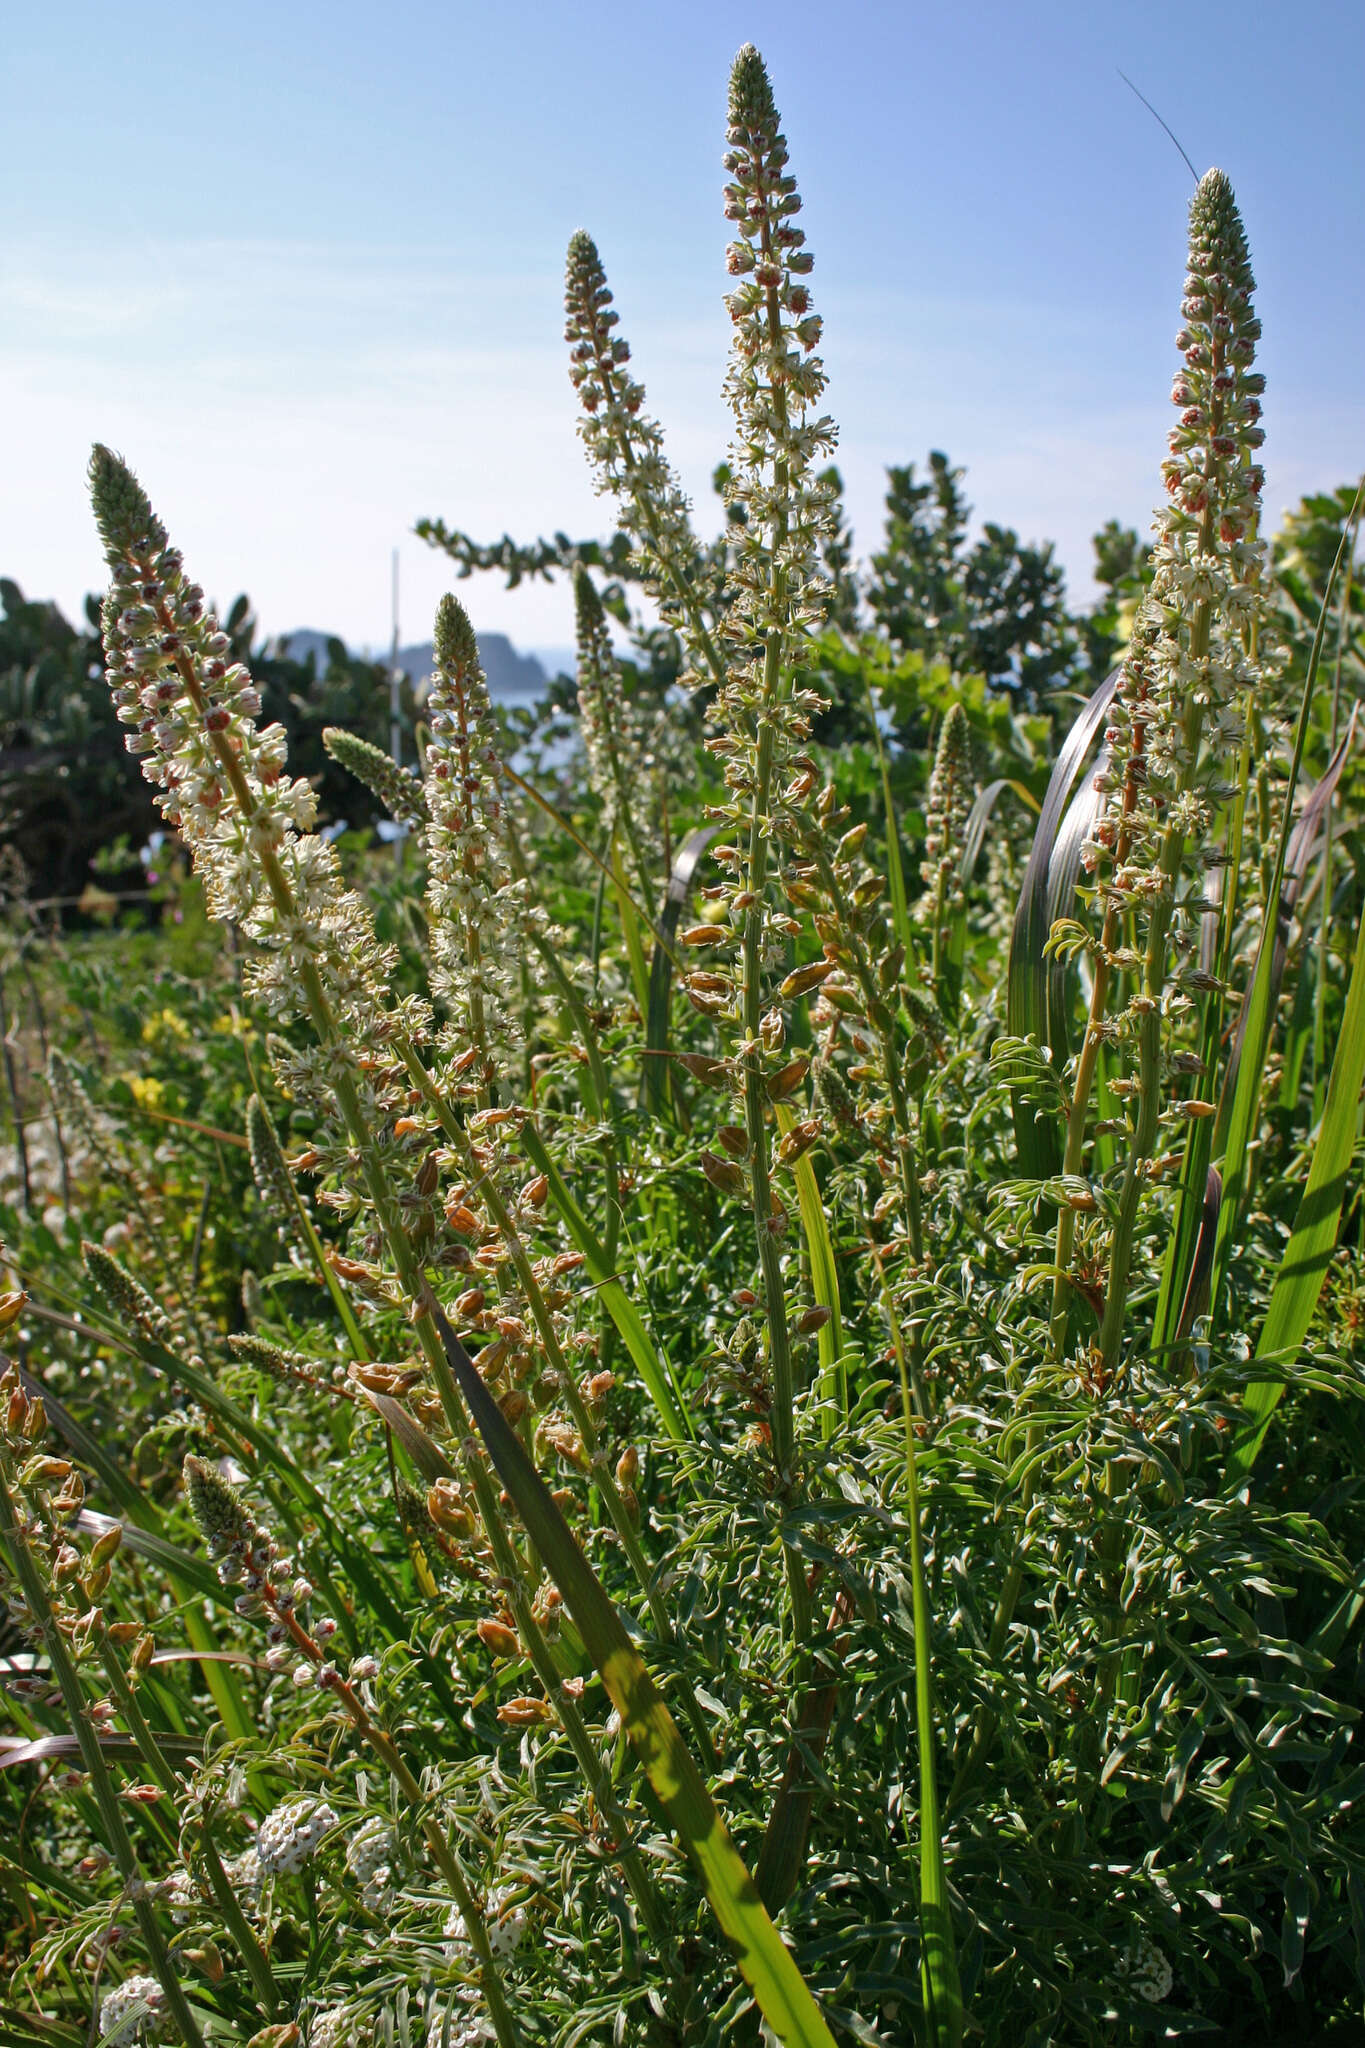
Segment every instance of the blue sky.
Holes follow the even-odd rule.
[[[57,1],[9,19],[0,160],[6,227],[0,251],[0,388],[5,414],[0,571],[71,609],[101,575],[81,489],[85,449],[98,435],[130,458],[212,594],[249,590],[267,631],[309,623],[370,643],[387,637],[390,549],[401,547],[405,638],[425,637],[444,572],[409,529],[426,512],[486,535],[607,528],[578,451],[561,334],[560,277],[567,235],[582,224],[598,237],[636,360],[704,525],[717,519],[707,479],[727,440],[721,151],[729,59],[751,37],[767,56],[803,194],[851,513],[861,549],[876,546],[884,466],[942,447],[965,466],[977,514],[1057,542],[1077,596],[1088,591],[1089,533],[1112,512],[1144,528],[1158,497],[1190,178],[1175,149],[1117,76],[1120,67],[1159,108],[1200,169],[1216,161],[1233,176],[1249,230],[1266,334],[1268,507],[1354,476],[1365,463],[1362,389],[1365,9],[1357,5],[1025,5],[693,4],[585,11],[579,6],[194,0],[162,15]],[[491,578],[466,591],[476,623],[542,646],[569,638],[561,592],[503,595]]]

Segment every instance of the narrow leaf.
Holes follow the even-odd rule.
[[[1365,1080],[1365,918],[1361,919],[1339,1042],[1333,1059],[1325,1108],[1295,1226],[1277,1272],[1256,1352],[1257,1359],[1289,1359],[1298,1352],[1307,1334],[1336,1241],[1348,1175],[1356,1143],[1361,1088]],[[1252,1468],[1283,1387],[1278,1380],[1252,1381],[1244,1397],[1245,1426],[1239,1434],[1230,1457],[1230,1473],[1239,1477]]]
[[[554,1501],[441,1309],[432,1307],[449,1364],[498,1475],[513,1500],[535,1548],[559,1588],[659,1800],[697,1868],[719,1924],[735,1950],[737,1963],[776,2039],[787,2048],[834,2048],[833,2038],[793,1960],[774,1927],[669,1710]]]

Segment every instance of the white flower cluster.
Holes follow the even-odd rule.
[[[306,2048],[366,2048],[372,2037],[372,2029],[369,2023],[353,2009],[345,2006],[337,2006],[324,2009],[313,2015],[308,2024]]]
[[[100,2004],[99,2025],[101,2034],[111,2041],[128,2043],[165,2037],[167,2015],[165,1994],[156,1978],[145,1975],[134,1975],[106,1994]]]
[[[524,1908],[511,1906],[512,1890],[505,1888],[489,1894],[486,1911],[486,1931],[494,1955],[500,1957],[513,1953],[520,1944],[530,1923]],[[447,1961],[454,1961],[469,1944],[468,1930],[462,1913],[456,1906],[448,1914],[444,1928],[446,1940],[445,1955]]]
[[[437,2010],[429,2018],[426,2039],[426,2048],[482,2048],[484,2044],[497,2038],[492,2023],[478,2013],[460,2016],[453,2009],[446,2015]]]
[[[248,1910],[254,1912],[260,1905],[264,1890],[265,1876],[257,1850],[254,1845],[224,1863],[224,1870],[233,1889],[245,1903]]]
[[[304,1797],[277,1808],[261,1822],[256,1839],[256,1851],[262,1870],[270,1874],[291,1874],[299,1871],[312,1856],[323,1837],[337,1825],[338,1817],[333,1809],[323,1801]]]
[[[391,1895],[396,1885],[396,1868],[400,1860],[400,1847],[396,1833],[380,1818],[376,1817],[363,1824],[349,1842],[345,1860],[347,1869],[361,1885],[364,1903],[373,1910],[383,1904]]]
[[[186,579],[182,559],[130,471],[106,449],[96,447],[90,464],[92,500],[112,578],[102,613],[108,677],[119,720],[130,728],[127,747],[142,758],[143,774],[160,789],[158,806],[190,847],[213,917],[240,925],[267,953],[255,976],[263,999],[283,1016],[307,1006],[299,968],[306,959],[317,969],[342,1025],[358,1023],[383,1006],[395,955],[378,945],[367,906],[344,886],[335,851],[312,831],[317,805],[310,783],[286,776],[286,737],[280,725],[257,729],[261,698],[245,665],[233,660],[230,640],[206,608],[202,588]]]
[[[203,1900],[200,1890],[188,1870],[178,1867],[170,1872],[157,1888],[157,1896],[171,1911],[173,1920],[178,1924],[186,1923]]]
[[[1168,1997],[1173,1987],[1174,1975],[1170,1961],[1159,1947],[1147,1937],[1141,1937],[1118,1967],[1138,1997],[1149,2003],[1161,2003]]]

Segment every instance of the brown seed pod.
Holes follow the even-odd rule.
[[[743,1172],[736,1164],[713,1153],[704,1148],[699,1158],[706,1178],[719,1192],[729,1195],[736,1195],[742,1192],[745,1184]]]
[[[504,1703],[498,1710],[498,1720],[508,1727],[529,1727],[546,1724],[552,1717],[552,1710],[545,1700],[531,1696],[518,1696]]]
[[[804,1055],[798,1055],[767,1079],[766,1092],[772,1101],[781,1101],[788,1097],[801,1085],[810,1068],[810,1059]]]
[[[781,985],[781,993],[785,999],[793,999],[805,994],[821,985],[834,969],[828,960],[820,960],[796,969],[785,978]]]
[[[496,1657],[507,1659],[515,1658],[521,1654],[521,1645],[515,1630],[499,1619],[481,1619],[477,1625],[477,1634],[484,1645]]]

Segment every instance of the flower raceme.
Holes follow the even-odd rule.
[[[281,726],[257,727],[261,701],[246,665],[231,661],[228,641],[130,469],[106,448],[96,446],[89,466],[92,504],[112,579],[102,615],[108,677],[117,713],[165,817],[190,847],[213,917],[238,924],[263,949],[253,965],[254,986],[276,1016],[308,1008],[299,962],[310,962],[342,1035],[358,1041],[374,1033],[396,956],[377,942],[368,908],[344,884],[334,849],[312,831],[317,801],[308,782],[285,775],[286,739]]]

